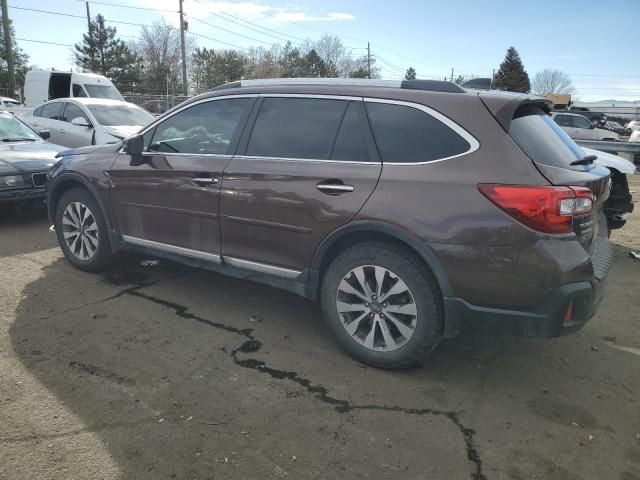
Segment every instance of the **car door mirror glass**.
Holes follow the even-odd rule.
[[[91,125],[85,118],[81,117],[76,117],[71,120],[71,124],[76,126],[91,127]]]
[[[143,136],[138,134],[139,135],[134,135],[124,140],[124,149],[127,154],[131,156],[130,164],[133,166],[141,165],[144,161],[143,153],[144,149],[144,141]]]

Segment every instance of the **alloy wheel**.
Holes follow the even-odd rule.
[[[336,297],[336,304],[342,325],[353,340],[371,350],[378,351],[393,351],[403,346],[414,334],[417,322],[417,306],[412,293],[404,281],[392,271],[380,266],[367,265],[354,268],[345,275],[339,285]]]
[[[71,253],[77,258],[84,261],[91,259],[97,252],[99,241],[99,236],[98,227],[94,216],[90,209],[84,204],[80,202],[72,202],[68,204],[63,213],[62,220],[62,227],[64,240]]]

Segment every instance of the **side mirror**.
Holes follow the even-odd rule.
[[[144,141],[142,135],[136,134],[124,140],[123,143],[124,150],[131,158],[130,165],[135,166],[140,165],[145,162],[142,154],[144,150]]]
[[[87,127],[92,127],[92,126],[85,118],[81,117],[76,117],[71,120],[71,124],[76,126]]]
[[[43,139],[46,140],[50,138],[51,134],[50,130],[45,130],[47,129],[38,131],[39,136]]]

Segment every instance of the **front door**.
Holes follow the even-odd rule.
[[[238,152],[225,170],[221,192],[222,252],[224,261],[232,265],[284,276],[294,276],[309,265],[317,247],[325,236],[354,217],[374,190],[381,172],[381,168],[361,98],[311,97],[285,96],[265,96],[256,118],[250,133],[243,135]]]
[[[187,107],[168,117],[144,133],[145,152],[140,159],[122,153],[116,160],[110,172],[112,209],[116,214],[117,228],[127,242],[211,261],[219,261],[220,246],[218,212],[220,185],[223,170],[234,152],[243,126],[256,98],[210,99]]]

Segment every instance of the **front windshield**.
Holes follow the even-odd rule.
[[[84,86],[87,91],[89,96],[93,98],[100,98],[117,100],[124,101],[124,99],[118,90],[114,86],[110,85],[84,84]]]
[[[91,104],[87,107],[96,118],[99,124],[106,126],[145,126],[153,121],[154,117],[144,110],[137,106],[132,104],[114,105],[105,105]]]
[[[33,130],[18,120],[12,115],[0,115],[0,141],[5,142],[25,140],[23,141],[37,141],[41,139]]]

